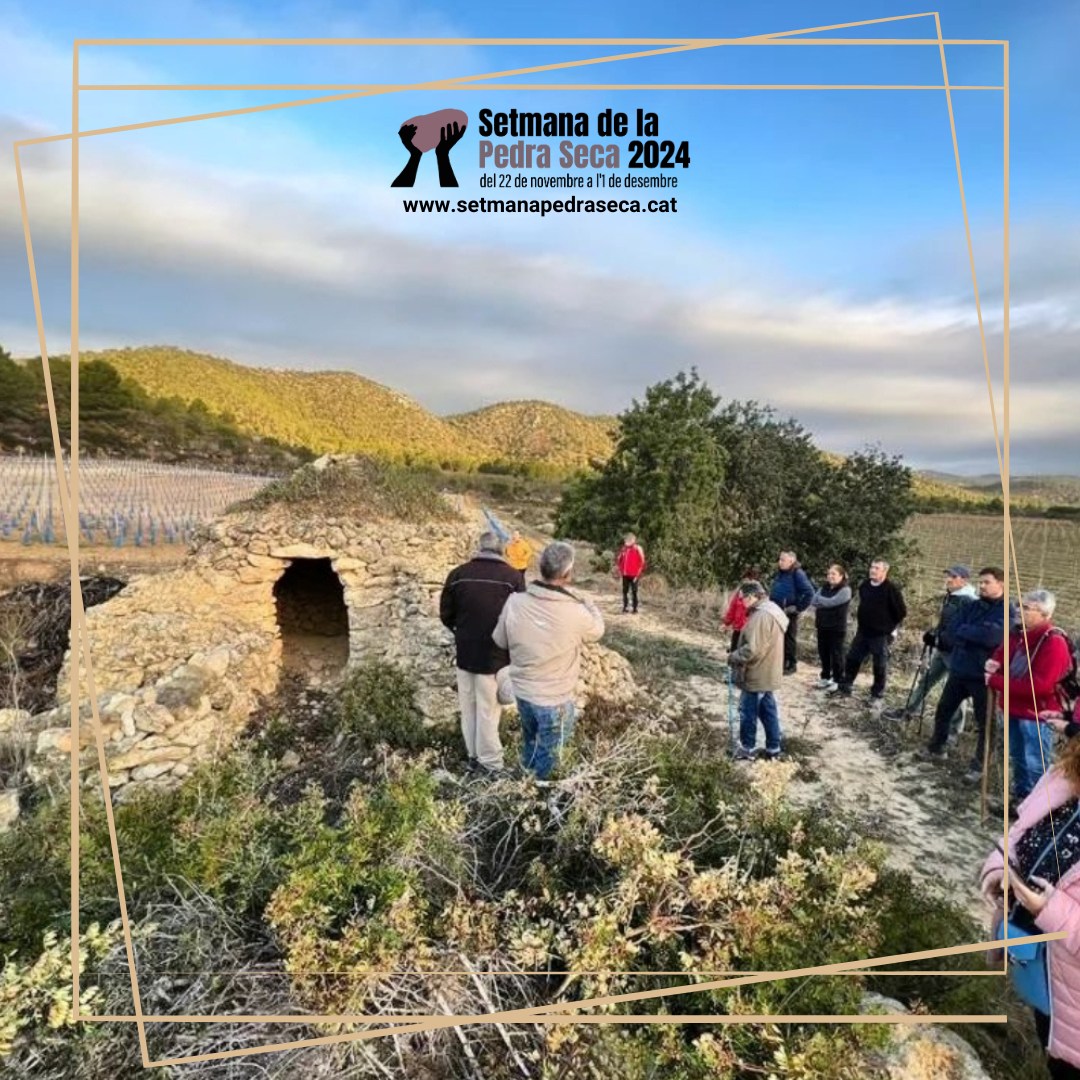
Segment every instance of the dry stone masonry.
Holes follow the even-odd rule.
[[[452,639],[438,619],[438,597],[447,572],[470,554],[481,527],[479,516],[429,524],[301,514],[282,504],[225,517],[210,526],[177,570],[137,579],[111,600],[86,612],[94,682],[107,755],[110,785],[121,799],[138,785],[169,785],[186,775],[196,761],[221,753],[242,729],[262,696],[271,694],[286,670],[298,671],[310,684],[332,687],[350,665],[373,659],[400,664],[416,678],[419,706],[429,722],[453,722],[457,710]],[[32,770],[66,773],[71,749],[69,673],[73,658],[69,650],[58,681],[58,707],[30,718],[37,758]],[[586,649],[579,699],[590,694],[616,701],[629,700],[636,692],[630,668],[621,657],[600,645]],[[86,668],[80,663],[80,768],[87,788],[100,784]]]

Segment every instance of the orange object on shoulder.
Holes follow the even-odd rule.
[[[517,570],[524,571],[528,568],[532,555],[532,548],[524,538],[510,541],[505,550],[505,559]]]

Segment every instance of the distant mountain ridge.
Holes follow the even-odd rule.
[[[440,418],[404,393],[358,374],[342,371],[306,371],[252,367],[225,358],[170,346],[160,345],[82,352],[82,361],[103,360],[154,398],[175,400],[187,407],[200,400],[210,412],[243,434],[314,452],[374,452],[401,461],[457,468],[487,467],[494,471],[519,465],[534,466],[549,474],[564,474],[607,458],[615,447],[617,417],[586,415],[543,400],[508,401]],[[916,498],[939,508],[984,507],[1002,492],[996,474],[967,477],[926,469],[915,473]],[[1080,476],[1014,476],[1010,485],[1014,504],[1080,506]],[[839,460],[839,455],[822,452],[826,458]]]
[[[488,463],[509,462],[538,464],[564,473],[609,455],[613,447],[614,417],[590,417],[544,401],[505,402],[448,418],[435,415],[405,394],[353,372],[305,371],[251,367],[225,358],[167,346],[149,346],[81,353],[83,361],[103,360],[154,397],[179,399],[187,404],[200,399],[213,413],[228,417],[241,431],[303,447],[315,452],[374,452],[407,461],[471,467]]]
[[[1080,476],[1063,474],[1015,475],[1010,477],[1010,495],[1013,500],[1034,500],[1046,505],[1073,506],[1080,505]],[[920,474],[932,481],[963,489],[984,497],[1002,497],[1002,487],[1000,476],[995,473],[965,476],[929,470]]]

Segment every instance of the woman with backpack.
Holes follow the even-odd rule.
[[[983,896],[993,911],[991,930],[993,940],[1064,931],[1065,938],[1008,949],[1010,975],[1016,992],[1034,1011],[1037,1031],[1048,1056],[1047,1062],[1051,1078],[1080,1078],[1080,740],[1070,739],[1057,764],[1046,773],[1019,806],[1007,838],[1009,894],[1004,894],[1005,846],[1001,841],[983,865],[980,886]],[[1001,952],[990,956],[990,963],[1001,963]]]

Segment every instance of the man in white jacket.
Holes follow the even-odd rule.
[[[510,596],[502,611],[492,636],[497,647],[510,652],[509,674],[522,727],[522,764],[541,780],[546,780],[557,765],[561,750],[572,734],[576,714],[574,695],[580,673],[580,656],[582,644],[599,641],[605,631],[603,616],[591,601],[569,590],[575,554],[572,546],[559,540],[546,546],[539,559],[540,580],[531,582],[525,592]]]

